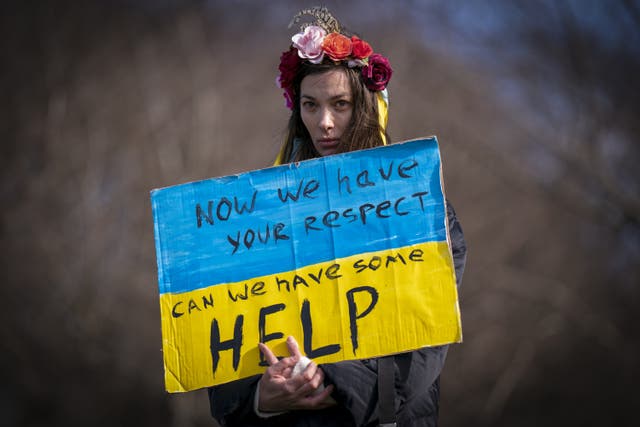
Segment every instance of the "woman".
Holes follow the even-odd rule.
[[[427,348],[384,358],[340,362],[319,367],[312,360],[299,375],[293,371],[303,358],[293,337],[289,337],[287,343],[291,356],[278,360],[266,345],[258,344],[270,366],[263,375],[244,379],[208,389],[212,414],[223,426],[371,426],[396,421],[398,426],[437,426],[439,390],[439,377],[447,352],[447,346]],[[374,53],[368,43],[354,36],[345,35],[339,24],[325,9],[302,10],[294,19],[295,23],[303,13],[317,17],[315,25],[307,26],[292,38],[293,44],[281,57],[279,84],[283,89],[287,105],[292,110],[286,140],[275,164],[314,158],[383,145],[387,142],[386,127],[387,107],[386,86],[392,74],[388,61],[380,55]],[[462,277],[467,249],[452,206],[448,205],[448,217],[458,286]],[[390,385],[385,387],[379,375],[390,377]]]

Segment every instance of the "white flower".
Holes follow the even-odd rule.
[[[366,63],[364,60],[360,59],[350,59],[347,64],[349,68],[361,67],[367,64]]]

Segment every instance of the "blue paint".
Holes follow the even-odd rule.
[[[436,139],[432,137],[373,149],[342,154],[230,176],[189,183],[151,191],[153,210],[160,293],[180,293],[219,284],[249,280],[256,277],[289,271],[308,265],[362,253],[406,246],[424,242],[446,240],[446,212],[440,174],[440,157]],[[278,188],[298,196],[298,200],[282,202]],[[248,250],[243,241],[247,229],[253,229],[253,243]],[[227,236],[234,240],[240,231],[240,243],[236,249]],[[274,227],[280,223],[279,239],[274,241]],[[366,224],[361,223],[360,206],[364,206]],[[305,218],[317,218],[305,231]],[[207,221],[210,200],[213,225]],[[196,213],[200,204],[200,227]],[[327,226],[321,221],[327,213]],[[246,237],[251,241],[252,231]]]

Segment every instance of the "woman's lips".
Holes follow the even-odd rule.
[[[339,144],[339,139],[322,139],[318,140],[318,142],[321,147],[327,149],[336,148]]]

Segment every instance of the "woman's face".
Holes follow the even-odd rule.
[[[346,72],[340,68],[336,68],[324,73],[307,75],[301,82],[300,89],[300,107],[302,120],[311,137],[314,147],[321,156],[333,154],[337,151],[342,136],[350,124],[353,108],[353,96]]]

